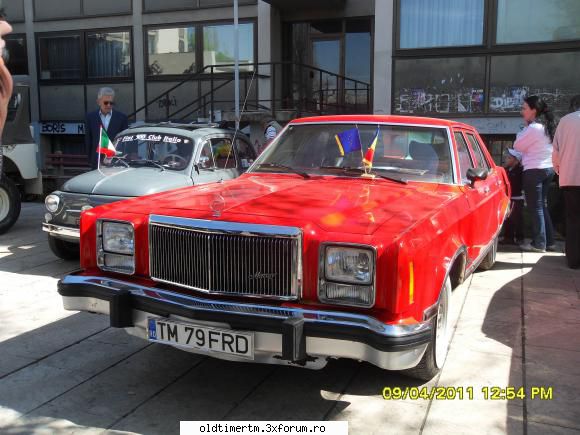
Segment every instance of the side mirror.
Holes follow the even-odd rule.
[[[487,179],[489,173],[487,169],[481,168],[469,168],[466,174],[467,178],[471,181],[471,186],[473,187],[476,181],[480,180],[484,180]]]

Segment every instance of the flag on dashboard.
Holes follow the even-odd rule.
[[[358,128],[354,128],[335,135],[336,142],[338,146],[341,156],[345,156],[345,154],[353,152],[358,150],[362,150],[362,145],[360,139]]]
[[[116,155],[116,149],[110,140],[104,128],[101,125],[100,132],[100,136],[99,143],[97,151],[98,154],[103,154],[110,158]]]
[[[366,152],[364,157],[363,162],[369,169],[372,168],[376,146],[378,142],[380,135],[380,129],[378,126],[377,129],[376,134],[371,145]]]

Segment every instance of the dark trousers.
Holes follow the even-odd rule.
[[[566,246],[565,250],[569,268],[580,268],[580,186],[566,186],[562,188],[564,193],[566,221]]]
[[[554,171],[551,167],[546,169],[531,169],[523,171],[523,187],[525,194],[527,206],[531,216],[532,224],[532,245],[536,248],[543,249],[554,244],[553,229],[551,218],[547,206],[547,199],[549,187],[554,175]]]
[[[504,224],[504,230],[503,235],[506,242],[523,241],[524,237],[523,230],[523,214],[524,200],[511,200],[511,210],[510,214],[506,220]]]

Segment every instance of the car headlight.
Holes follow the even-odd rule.
[[[369,307],[374,306],[375,294],[375,251],[369,248],[356,246],[322,245],[321,252],[319,278],[319,300],[336,304]]]
[[[59,207],[60,203],[60,198],[58,195],[54,194],[49,194],[45,199],[45,205],[48,211],[52,213],[56,213]]]
[[[104,251],[109,252],[129,255],[133,255],[134,251],[134,233],[132,225],[118,222],[108,222],[104,221],[102,225],[102,233],[103,247]]]
[[[111,271],[128,274],[133,274],[135,270],[135,261],[134,254],[135,250],[134,229],[131,223],[112,221],[103,221],[99,220],[97,223],[97,261],[98,265],[101,269]]]

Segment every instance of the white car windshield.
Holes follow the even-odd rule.
[[[172,170],[183,170],[188,166],[192,156],[194,148],[194,144],[192,140],[186,137],[172,134],[162,133],[135,133],[118,136],[113,143],[116,154],[114,157],[105,159],[102,165],[109,166],[156,166]]]
[[[328,174],[344,176],[359,176],[366,171],[376,174],[406,181],[418,181],[444,183],[452,183],[452,164],[450,146],[446,129],[437,127],[407,126],[392,124],[296,124],[288,127],[262,154],[253,167],[252,172],[286,172],[291,170],[305,174]],[[374,153],[368,151],[375,142]]]

